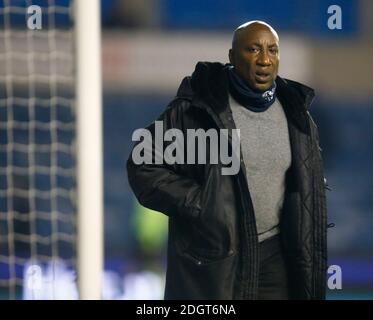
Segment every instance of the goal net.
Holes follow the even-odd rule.
[[[0,98],[0,299],[78,299],[76,271],[76,220],[77,216],[76,183],[76,132],[74,44],[73,0],[1,0],[0,5]]]

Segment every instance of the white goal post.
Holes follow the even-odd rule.
[[[77,130],[77,163],[78,221],[77,225],[78,231],[78,282],[80,299],[101,299],[101,280],[103,265],[103,179],[102,116],[101,53],[100,0],[75,0],[76,63],[76,76]]]

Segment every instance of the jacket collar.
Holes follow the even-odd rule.
[[[213,111],[219,118],[224,113],[229,111],[228,94],[228,82],[227,75],[224,68],[228,67],[228,64],[223,64],[216,62],[198,62],[194,71],[191,77],[185,77],[182,82],[177,93],[177,97],[191,100],[194,106],[213,110],[206,110],[210,113]],[[279,100],[283,106],[287,117],[295,123],[300,130],[307,134],[310,132],[308,117],[308,109],[312,102],[315,94],[313,89],[298,82],[283,78],[277,75],[276,82],[277,86],[276,93]]]
[[[308,110],[314,98],[315,94],[313,89],[300,83],[287,79],[282,78],[277,76],[276,80],[277,88],[277,96],[279,100],[283,106],[288,119],[292,119],[297,126],[298,126],[300,130],[307,134],[310,134],[310,130],[308,116]]]

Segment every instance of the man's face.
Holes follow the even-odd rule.
[[[277,37],[273,34],[269,28],[261,25],[255,25],[246,29],[240,30],[232,49],[229,52],[229,58],[231,63],[235,68],[238,74],[246,80],[247,84],[254,90],[261,92],[263,92],[270,88],[277,76],[279,63],[279,43]]]

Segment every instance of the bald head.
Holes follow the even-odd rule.
[[[229,51],[229,57],[230,63],[234,66],[235,70],[246,82],[248,86],[257,91],[263,92],[269,89],[275,80],[277,75],[279,63],[279,38],[277,32],[267,23],[260,21],[250,21],[240,26],[235,30],[232,42],[232,47]]]
[[[277,40],[278,43],[279,41],[279,37],[277,33],[274,28],[265,22],[263,21],[258,20],[254,20],[245,23],[237,27],[234,32],[232,42],[232,48],[234,48],[239,42],[242,36],[254,32],[254,33],[258,31],[259,30],[266,30],[271,33],[273,34],[273,35]]]

